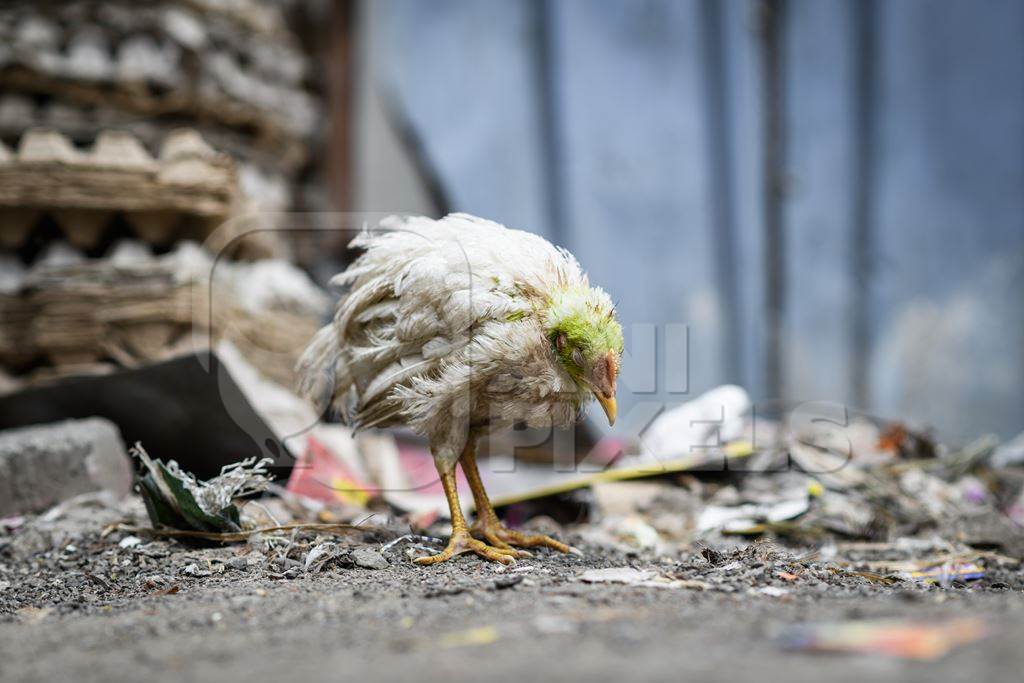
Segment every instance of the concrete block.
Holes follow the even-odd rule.
[[[122,497],[130,491],[133,478],[132,465],[118,429],[111,421],[101,418],[90,418],[30,427],[0,431],[0,517],[40,512],[59,502],[79,494],[106,489]]]

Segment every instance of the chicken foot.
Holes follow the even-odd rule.
[[[450,510],[452,523],[452,532],[446,548],[439,554],[415,559],[416,564],[431,565],[449,560],[456,555],[466,552],[472,552],[490,561],[495,561],[504,564],[512,564],[520,553],[508,547],[491,546],[472,537],[468,528],[459,503],[454,466],[443,472],[439,466],[439,472]]]
[[[472,535],[483,538],[493,547],[505,550],[512,550],[512,546],[523,547],[547,547],[565,553],[573,552],[571,547],[548,536],[537,534],[526,534],[509,529],[502,524],[489,500],[478,470],[473,445],[469,443],[461,458],[461,463],[474,497],[477,520],[470,531]],[[518,551],[519,556],[530,556],[527,551]]]

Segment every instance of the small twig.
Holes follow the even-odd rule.
[[[289,540],[282,553],[282,557],[287,558],[291,550],[295,545],[298,529],[293,529],[290,535]]]
[[[376,512],[372,512],[367,515],[355,523],[358,527],[362,525],[369,520],[378,515]]]
[[[238,541],[245,540],[253,534],[279,531],[302,530],[337,531],[383,531],[381,527],[362,526],[354,524],[334,523],[296,523],[258,528],[236,532],[208,532],[192,530],[160,529],[120,526],[119,530],[131,533],[142,533],[154,536],[160,536],[176,538],[197,538],[221,541]]]

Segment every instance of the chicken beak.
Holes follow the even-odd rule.
[[[596,393],[595,396],[598,401],[601,405],[607,417],[610,426],[614,425],[617,414],[617,403],[615,397],[613,396],[606,398],[601,393]]]

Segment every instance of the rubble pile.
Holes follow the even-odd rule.
[[[585,533],[594,541],[666,553],[693,543],[733,544],[768,538],[798,547],[823,548],[838,544],[861,543],[862,547],[879,549],[930,545],[940,538],[945,544],[959,544],[961,554],[972,549],[996,552],[1017,562],[1024,558],[1024,467],[995,463],[1003,449],[996,438],[988,435],[957,449],[936,443],[925,432],[898,423],[858,416],[842,427],[822,421],[800,419],[788,415],[777,421],[749,417],[737,418],[740,425],[724,425],[737,435],[720,449],[722,457],[706,459],[690,471],[643,482],[607,481],[593,487],[591,510],[596,525]],[[678,435],[683,443],[693,443],[695,438],[685,431]]]
[[[575,547],[571,554],[539,549],[510,567],[467,555],[427,570],[412,561],[442,549],[447,526],[438,519],[430,489],[419,485],[433,459],[409,440],[385,434],[353,435],[339,425],[317,424],[306,433],[286,428],[297,451],[304,440],[309,448],[286,480],[270,481],[265,461],[247,459],[202,482],[171,460],[153,460],[138,446],[133,455],[144,462],[138,494],[120,497],[108,489],[80,494],[42,512],[0,513],[0,622],[29,623],[143,609],[176,614],[193,629],[199,605],[214,599],[252,612],[229,612],[239,624],[262,613],[257,605],[275,595],[314,601],[299,617],[306,621],[329,599],[341,616],[357,605],[392,599],[417,615],[438,602],[445,610],[462,603],[476,614],[503,595],[509,612],[543,636],[585,632],[617,610],[633,615],[653,605],[681,615],[699,605],[742,616],[778,608],[785,624],[758,635],[783,652],[877,653],[927,662],[999,632],[1001,616],[980,609],[958,618],[935,616],[935,606],[1010,604],[1024,589],[1021,513],[1024,508],[1024,474],[1016,457],[1018,443],[985,438],[963,448],[948,448],[899,423],[855,419],[838,434],[785,417],[775,421],[725,414],[738,423],[719,425],[731,438],[686,459],[679,453],[622,455],[599,471],[562,481],[549,464],[523,463],[515,470],[483,463],[484,476],[507,481],[502,515],[511,526],[552,535]],[[714,437],[680,430],[676,438],[688,448]],[[473,638],[498,639],[500,631],[473,626]],[[256,403],[266,400],[266,389],[246,393]],[[388,490],[403,475],[410,489]],[[663,424],[655,431],[664,446],[669,431]],[[276,415],[280,427],[299,416]],[[230,363],[240,381],[249,372]],[[559,513],[574,504],[574,515]]]

